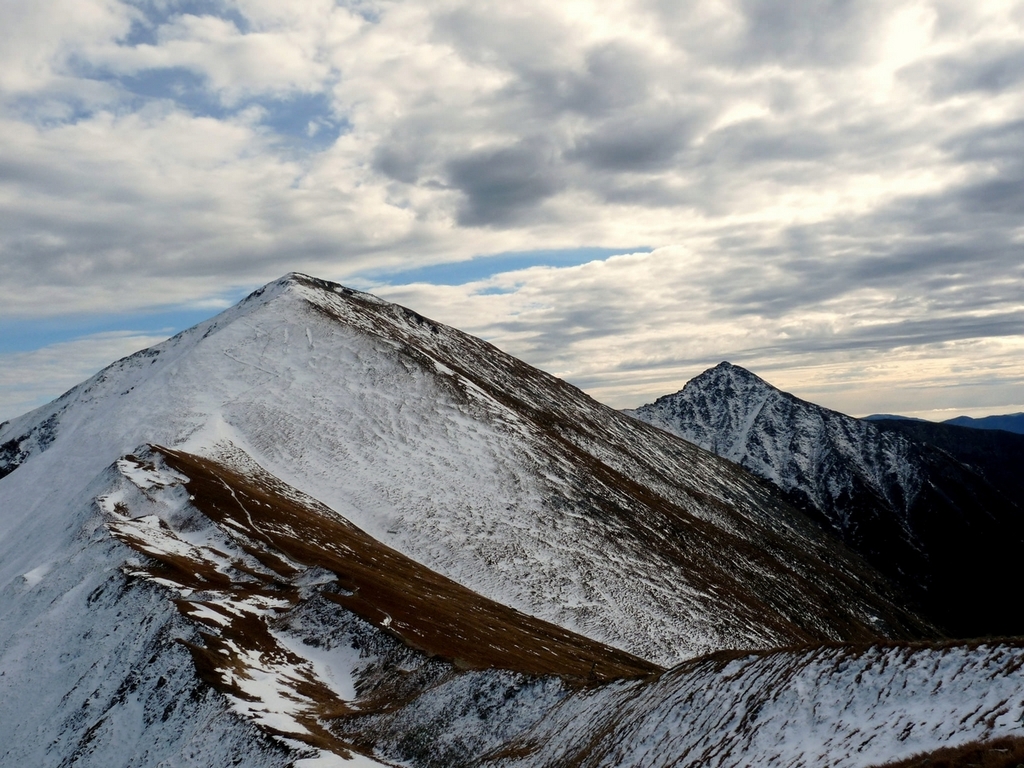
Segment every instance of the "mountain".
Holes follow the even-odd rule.
[[[1024,754],[1019,722],[1024,713],[1020,700],[1019,643],[1003,645],[996,654],[984,646],[946,645],[924,648],[873,646],[741,654],[723,654],[687,663],[652,680],[626,681],[571,696],[545,719],[507,746],[505,756],[481,764],[510,767],[573,765],[666,768],[670,766],[791,766],[802,768],[818,766],[1016,766]],[[965,712],[962,703],[980,695],[990,700],[994,709]],[[977,738],[943,740],[959,728],[977,734]],[[994,729],[984,721],[994,715]]]
[[[866,421],[896,420],[919,421],[924,421],[923,419],[919,419],[915,417],[910,417],[892,414],[872,414],[861,418]]]
[[[1004,415],[996,415],[978,418],[962,416],[947,420],[941,423],[956,426],[960,426],[986,430],[1001,430],[1024,435],[1024,413]]]
[[[907,589],[929,617],[957,637],[1024,634],[1024,620],[1009,611],[991,611],[979,597],[1010,583],[1024,548],[1024,499],[1019,485],[987,477],[977,467],[950,452],[950,446],[915,440],[910,434],[929,427],[913,421],[866,422],[810,403],[781,391],[741,367],[723,363],[690,380],[682,390],[628,413],[746,467],[784,492],[793,503],[812,514],[870,562]]]
[[[893,760],[940,748],[992,747],[1014,737],[1022,712],[1015,690],[1024,652],[1016,643],[944,644],[885,578],[748,472],[704,450],[601,405],[578,390],[476,339],[395,304],[295,273],[270,284],[219,316],[113,365],[46,406],[0,427],[0,766],[242,765],[311,768],[352,765],[626,765],[671,765],[752,764],[767,752],[796,766],[840,761],[854,737],[808,746],[799,724],[809,719],[874,741],[865,755]],[[861,698],[887,702],[879,717],[907,717],[908,736],[871,726]],[[724,745],[714,760],[694,753],[693,740]]]
[[[1019,468],[1024,465],[1024,436],[1001,430],[986,430],[925,421],[879,420],[874,425],[881,430],[899,433],[920,444],[926,444],[947,453],[974,470],[1006,496],[1016,501],[1019,507],[1024,501],[1024,477]]]
[[[985,430],[997,430],[1010,432],[1018,434],[1024,434],[1024,412],[1015,414],[998,415],[976,418],[965,416],[960,416],[940,422],[944,425],[955,426]],[[862,418],[868,421],[890,421],[903,420],[932,423],[922,419],[891,414],[873,414]]]

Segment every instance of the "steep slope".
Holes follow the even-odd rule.
[[[992,612],[977,598],[998,584],[1009,582],[1024,550],[1024,512],[1018,500],[943,449],[907,438],[916,422],[899,422],[899,428],[886,428],[808,403],[777,389],[743,368],[723,363],[688,382],[684,389],[628,413],[740,464],[781,489],[796,504],[818,518],[875,565],[905,586],[933,619],[959,637],[1024,634],[1024,620],[1008,612]]]
[[[33,457],[1,481],[25,501],[10,507],[2,526],[30,518],[37,504],[28,488],[46,485],[38,473],[75,478],[93,477],[120,456],[150,442],[202,454],[224,442],[245,451],[272,475],[314,497],[383,543],[491,599],[663,665],[722,647],[763,647],[812,641],[910,635],[924,630],[884,595],[887,586],[740,471],[658,431],[645,429],[561,381],[520,363],[483,342],[372,297],[294,275],[276,283],[218,318],[110,368],[48,407],[3,428],[0,440],[18,446],[13,454]]]
[[[1024,464],[1024,436],[997,429],[977,429],[945,423],[938,424],[926,421],[888,420],[879,420],[873,423],[879,430],[899,433],[920,444],[926,444],[945,452],[978,472],[992,485],[1020,506],[1024,508],[1024,474],[1019,470]]]
[[[694,741],[723,743],[734,765],[797,755],[802,722],[832,723],[846,735],[827,753],[836,765],[862,722],[853,718],[868,645],[888,637],[877,659],[900,673],[863,688],[867,699],[893,701],[879,716],[914,718],[918,729],[907,748],[882,734],[872,754],[890,759],[1009,734],[1020,705],[1004,692],[1020,688],[1021,651],[1015,644],[962,649],[937,688],[925,691],[909,671],[943,650],[892,644],[935,631],[899,603],[884,579],[743,470],[692,445],[599,405],[577,390],[479,341],[376,298],[294,274],[268,286],[225,313],[146,352],[122,360],[42,409],[0,427],[0,765],[69,766],[237,765],[327,768],[349,765],[467,766],[514,760],[534,765],[618,764],[636,748],[647,765],[678,763]],[[666,672],[660,667],[724,648],[763,649],[686,663]],[[858,647],[766,653],[776,646],[819,646],[827,641],[858,642]],[[774,753],[754,739],[762,696]],[[745,711],[742,729],[725,715]],[[713,706],[686,706],[698,694]]]
[[[578,692],[562,701],[541,723],[477,763],[488,766],[630,768],[766,766],[817,768],[822,766],[869,767],[906,760],[906,765],[955,765],[908,759],[942,749],[951,754],[969,743],[978,754],[992,751],[997,759],[1009,745],[1024,741],[1024,704],[1020,697],[1024,648],[1015,643],[992,645],[949,645],[926,648],[887,646],[828,648],[760,654],[724,654],[688,663],[652,679],[616,683]],[[1003,761],[984,765],[1016,765]]]

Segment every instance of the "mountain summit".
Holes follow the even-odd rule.
[[[935,629],[906,606],[887,580],[746,471],[704,450],[601,405],[577,389],[467,335],[372,296],[295,273],[262,288],[219,316],[114,364],[53,402],[0,428],[0,764],[41,766],[218,765],[277,766],[396,765],[623,765],[634,751],[642,765],[819,764],[820,755],[873,735],[872,759],[911,755],[938,744],[922,722],[960,724],[942,733],[946,745],[1004,736],[1023,713],[1009,698],[1024,649],[1009,646],[908,646],[935,636]],[[830,712],[831,747],[808,751],[804,739],[786,738],[809,705]],[[883,729],[859,719],[857,700],[890,700]],[[715,701],[688,728],[684,722],[696,696]],[[981,674],[992,676],[984,701],[965,692]],[[912,716],[918,732],[900,740],[890,726]],[[907,702],[928,695],[929,715],[911,714]],[[745,735],[757,719],[769,724],[756,744]],[[653,731],[660,745],[652,752],[636,734]],[[716,757],[693,752],[700,743],[716,743]],[[998,700],[1007,717],[981,717]],[[942,669],[921,674],[926,652]],[[602,719],[621,710],[619,726]],[[867,674],[878,662],[886,676]]]
[[[648,429],[649,439],[636,442],[637,424],[554,377],[525,365],[484,342],[377,298],[302,275],[290,275],[255,293],[233,309],[165,343],[113,365],[50,406],[5,426],[0,434],[12,488],[60,458],[64,477],[92,477],[123,456],[152,443],[206,456],[242,452],[271,474],[315,497],[378,540],[493,599],[665,665],[724,647],[768,647],[812,640],[875,636],[874,617],[882,616],[898,635],[911,625],[882,596],[859,585],[872,582],[809,526],[746,477],[718,459]],[[759,594],[762,571],[779,573],[770,594]],[[35,502],[8,516],[30,515]],[[770,556],[759,543],[778,541]]]
[[[957,636],[1024,634],[1024,621],[1007,612],[993,611],[977,599],[980,593],[1012,578],[1013,564],[1024,550],[1024,501],[990,482],[981,471],[933,443],[914,440],[908,434],[917,424],[889,426],[858,419],[802,400],[776,388],[744,368],[724,362],[690,380],[683,389],[628,413],[741,465],[779,488],[794,504],[818,519],[868,560],[909,589],[931,618]]]

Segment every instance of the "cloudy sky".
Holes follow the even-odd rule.
[[[209,316],[263,283],[295,269],[363,288],[479,335],[620,408],[650,401],[724,358],[745,366],[785,389],[849,413],[894,412],[940,417],[1024,411],[1024,2],[861,0],[622,0],[500,3],[454,0],[34,0],[0,5],[0,420],[43,403],[111,361]]]

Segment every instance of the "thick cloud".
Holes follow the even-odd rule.
[[[467,226],[513,224],[541,202],[558,192],[563,183],[554,169],[554,152],[543,141],[534,141],[496,150],[482,150],[466,156],[452,159],[448,164],[448,177],[452,185],[465,194],[466,202],[459,212],[458,223]]]
[[[1024,81],[1024,40],[983,45],[974,50],[960,51],[909,67],[902,75],[908,79],[926,84],[936,98],[943,99],[973,92],[996,94],[1015,89]]]
[[[651,245],[658,253],[550,273],[540,269],[469,288],[406,289],[411,301],[447,295],[446,312],[528,356],[624,399],[726,355],[788,371],[839,355],[898,354],[938,376],[926,360],[1007,359],[1021,305],[1020,221],[1024,208],[1024,2],[935,0],[786,2],[630,0],[576,4],[301,0],[39,0],[0,9],[0,315],[24,317],[193,304],[300,269],[343,280],[486,254],[587,246]]]
[[[856,61],[876,38],[885,15],[880,4],[864,0],[740,0],[739,6],[745,22],[739,53],[740,59],[759,64],[771,64],[819,66],[836,66]]]
[[[595,169],[614,172],[657,172],[672,164],[677,155],[693,135],[695,120],[688,120],[681,116],[675,116],[666,122],[660,114],[646,115],[637,114],[613,119],[600,124],[590,133],[580,137],[575,147],[567,153],[568,159],[581,161]]]

